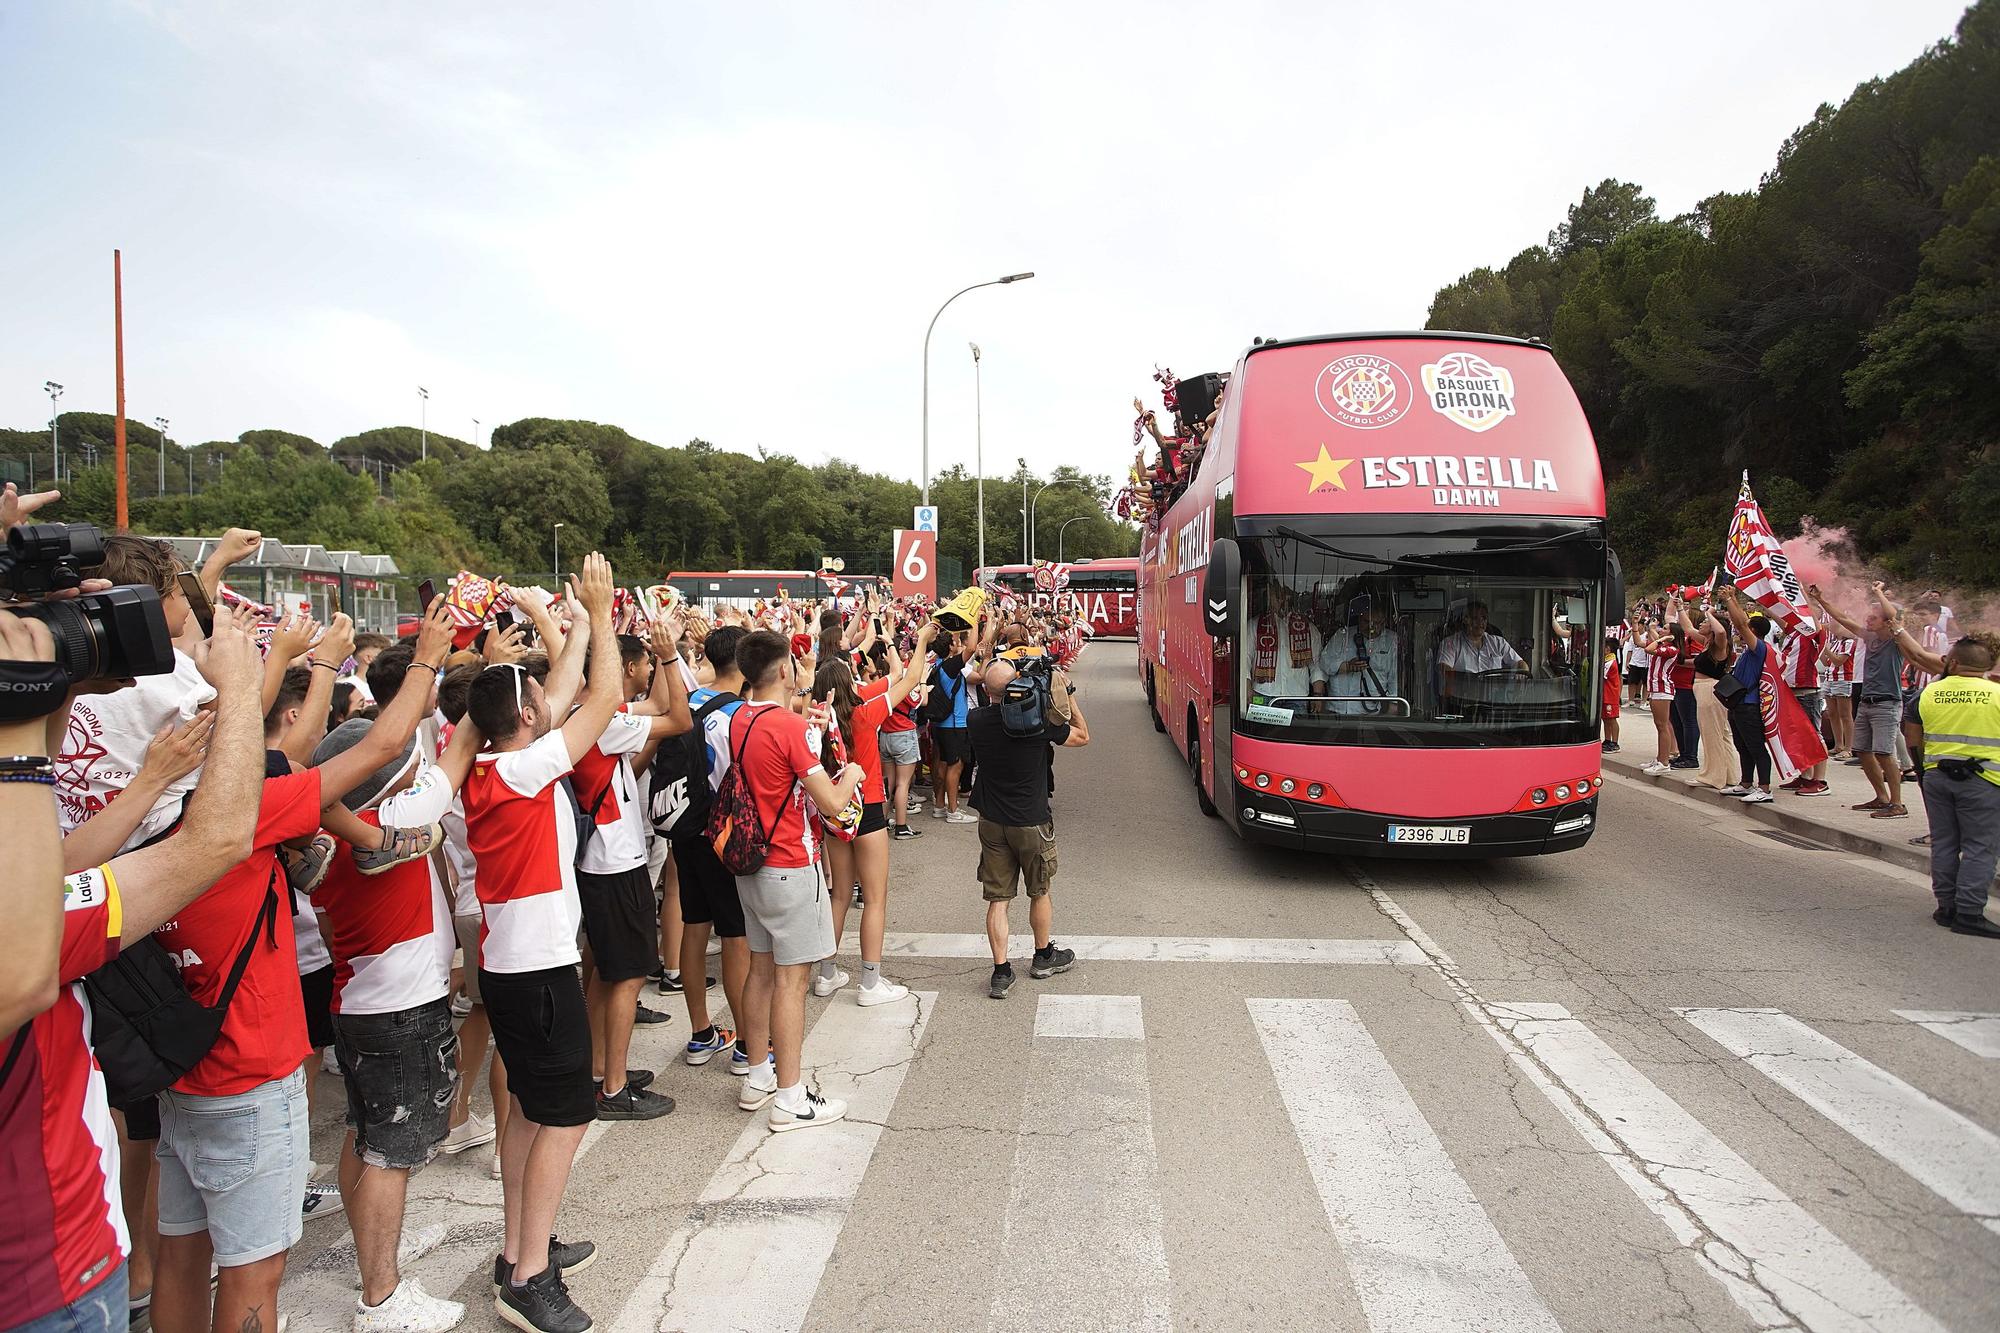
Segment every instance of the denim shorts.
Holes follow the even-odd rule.
[[[1857,753],[1894,754],[1902,715],[1900,699],[1892,698],[1876,700],[1857,700],[1854,712],[1853,750]]]
[[[878,749],[883,763],[913,765],[920,761],[919,732],[914,729],[899,731],[878,731]]]
[[[303,1233],[302,1207],[310,1164],[309,1123],[304,1067],[239,1094],[205,1097],[168,1090],[158,1094],[162,1131],[154,1153],[159,1163],[158,1231],[168,1237],[208,1233],[218,1266],[239,1267],[279,1254],[298,1242]]]
[[[403,1011],[381,1014],[334,1014],[335,1048],[346,1090],[348,1123],[356,1130],[356,1154],[366,1165],[388,1169],[416,1169],[432,1160],[446,1136],[458,1085],[458,1038],[453,1028],[447,999],[441,998]]]

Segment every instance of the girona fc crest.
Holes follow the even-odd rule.
[[[1410,380],[1400,366],[1385,358],[1370,354],[1353,354],[1334,361],[1320,372],[1314,392],[1321,409],[1336,422],[1357,429],[1376,429],[1391,425],[1407,413],[1414,400]]]

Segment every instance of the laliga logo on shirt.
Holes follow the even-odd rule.
[[[1460,350],[1421,367],[1420,375],[1433,410],[1456,424],[1476,433],[1488,430],[1515,413],[1515,391],[1511,373],[1473,353]]]
[[[1321,370],[1315,385],[1315,397],[1322,410],[1336,422],[1357,429],[1380,429],[1400,420],[1412,406],[1414,397],[1408,376],[1398,364],[1378,355],[1359,353],[1338,358]]]

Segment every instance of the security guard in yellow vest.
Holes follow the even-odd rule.
[[[1946,674],[1923,689],[1917,705],[1925,736],[1923,792],[1930,825],[1933,890],[1939,900],[1933,919],[1957,933],[2000,939],[2000,929],[1985,919],[1984,910],[2000,857],[2000,684],[1986,678],[1995,667],[1995,649],[1990,636],[1958,639],[1943,659]]]

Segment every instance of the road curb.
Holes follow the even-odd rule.
[[[1688,784],[1683,770],[1657,775],[1641,772],[1645,758],[1629,758],[1622,753],[1603,755],[1603,768],[1616,771],[1620,776],[1729,810],[1745,818],[1839,850],[1864,855],[1928,875],[1930,868],[1929,852],[1899,839],[1893,843],[1785,810],[1785,801],[1803,799],[1776,792],[1774,802],[1748,805],[1711,788]],[[1925,822],[1913,811],[1910,821],[1895,821],[1895,828],[1908,831],[1900,837],[1914,836],[1925,828]]]

